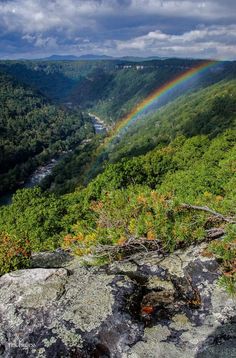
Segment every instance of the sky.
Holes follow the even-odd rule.
[[[236,0],[208,0],[204,1],[192,0],[75,0],[0,0],[0,58],[4,59],[29,58],[39,58],[57,54],[65,55],[102,54],[113,56],[146,56],[206,58],[225,60],[236,59]]]

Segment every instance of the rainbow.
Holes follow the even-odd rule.
[[[124,132],[127,127],[138,119],[150,107],[159,99],[164,95],[169,93],[171,90],[193,78],[197,75],[202,73],[208,69],[222,62],[212,60],[208,60],[203,62],[195,67],[189,69],[163,85],[155,90],[151,93],[143,100],[139,103],[122,119],[118,123],[115,127],[110,134],[110,136],[106,138],[103,148],[108,146],[112,141],[116,137],[120,135],[123,130]]]

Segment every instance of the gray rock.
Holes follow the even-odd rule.
[[[48,252],[34,253],[31,258],[31,268],[57,268],[66,267],[72,260],[73,259],[70,254],[60,249],[57,250],[53,252]]]
[[[133,263],[119,263],[103,268],[87,268],[82,266],[79,260],[69,258],[62,252],[38,255],[33,264],[37,266],[41,263],[43,268],[33,268],[10,273],[0,277],[0,357],[10,358],[15,357],[68,357],[163,358],[179,357],[198,358],[223,357],[236,357],[236,302],[216,283],[220,273],[218,265],[214,258],[202,257],[201,253],[205,246],[203,244],[197,247],[191,247],[185,251],[178,251],[165,258],[157,257],[153,254]]]
[[[165,283],[169,279],[175,288],[175,302],[171,304],[171,295],[163,296],[159,296],[159,306],[154,294],[150,298],[155,301],[151,303],[155,308],[152,319],[152,327],[145,327],[143,340],[138,342],[130,349],[128,353],[123,354],[123,358],[142,358],[147,357],[154,358],[191,358],[236,357],[236,320],[235,322],[236,310],[235,299],[229,297],[227,293],[217,283],[220,272],[217,262],[212,258],[201,256],[201,252],[205,249],[205,245],[203,244],[198,247],[191,247],[184,252],[177,252],[160,261],[154,257],[142,261],[142,265],[146,265],[149,269],[152,276],[156,271],[159,276],[165,279],[163,289],[164,293],[172,292],[170,286]],[[162,292],[159,283],[157,279],[158,295]],[[150,282],[156,282],[152,278]],[[164,269],[162,273],[160,267]]]

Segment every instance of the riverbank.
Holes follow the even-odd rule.
[[[32,188],[37,185],[39,185],[42,181],[44,179],[49,175],[50,175],[53,169],[64,156],[67,152],[64,152],[62,155],[52,159],[47,164],[39,166],[27,179],[25,182],[23,182],[21,186],[13,192],[6,193],[6,194],[0,197],[0,206],[6,205],[10,205],[12,201],[12,198],[16,191],[16,190],[26,188]]]
[[[43,180],[52,173],[52,171],[57,164],[61,161],[68,152],[63,152],[62,154],[56,157],[51,159],[49,162],[44,165],[39,166],[27,179],[18,189],[28,188],[32,188],[38,185],[40,185]],[[88,113],[88,114],[92,121],[94,128],[96,134],[103,134],[107,133],[109,128],[108,128],[103,120],[96,115],[91,113]],[[10,192],[0,196],[0,206],[9,205],[11,204],[13,195],[15,194],[16,190],[14,192]],[[90,139],[86,139],[80,144],[87,144],[89,140]]]

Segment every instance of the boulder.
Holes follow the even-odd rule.
[[[46,252],[34,253],[31,258],[31,268],[59,268],[67,266],[72,260],[72,258],[70,254],[60,249],[55,250],[57,251],[51,252]]]
[[[178,251],[165,257],[152,254],[130,261],[125,261],[102,267],[84,267],[78,259],[69,257],[62,252],[44,253],[33,259],[31,268],[10,273],[0,277],[0,357],[31,357],[76,357],[80,358],[93,357],[137,358],[224,357],[236,357],[236,307],[235,302],[218,283],[220,269],[216,259],[203,255],[205,244],[182,251]]]

